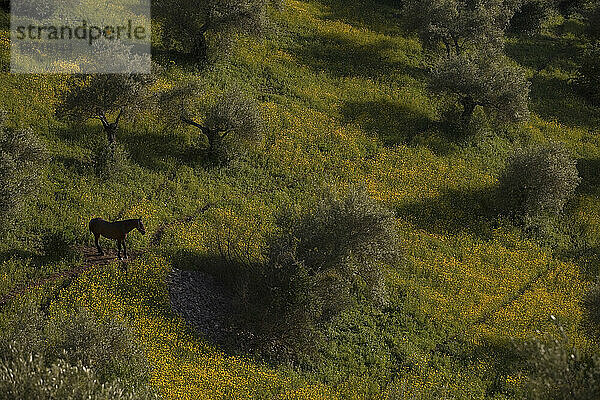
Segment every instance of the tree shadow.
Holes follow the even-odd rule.
[[[96,136],[104,137],[105,135],[102,130],[101,126],[90,126],[79,124],[72,124],[74,125],[65,126],[65,125],[53,128],[53,132],[55,133],[58,138],[66,142],[79,144],[83,144],[90,138]]]
[[[198,57],[188,52],[181,51],[174,49],[169,49],[156,47],[152,47],[152,60],[162,67],[167,68],[173,65],[177,65],[179,67],[196,70],[202,70],[208,65],[207,61],[198,60]]]
[[[600,195],[600,174],[598,173],[600,170],[600,159],[579,159],[577,162],[577,168],[579,175],[582,180],[578,188],[578,192],[589,195]]]
[[[388,75],[391,70],[400,70],[410,75],[421,75],[425,73],[420,69],[392,59],[393,54],[398,52],[395,43],[390,39],[381,39],[373,43],[361,44],[351,38],[332,33],[328,34],[317,34],[298,38],[297,41],[303,46],[296,46],[290,49],[294,54],[298,61],[310,67],[316,72],[326,71],[337,77],[353,77],[376,78]]]
[[[83,161],[74,157],[70,157],[61,155],[57,156],[52,157],[57,163],[61,164],[70,172],[77,175],[82,176],[86,175],[88,173],[91,166],[89,162]]]
[[[533,69],[539,72],[551,66],[573,71],[576,67],[576,61],[579,55],[579,51],[577,47],[580,43],[578,39],[555,38],[543,35],[536,35],[532,37],[518,37],[506,44],[506,54],[522,65]]]
[[[578,127],[576,126],[596,129],[600,124],[600,109],[591,105],[577,93],[576,89],[565,80],[538,74],[531,79],[531,109],[543,118],[549,120],[556,120],[561,123],[569,126]]]
[[[184,134],[176,131],[163,132],[152,131],[148,129],[144,131],[138,130],[132,130],[124,131],[124,128],[116,139],[124,145],[132,161],[144,168],[156,171],[170,170],[169,164],[174,162],[177,163],[182,163],[191,167],[197,167],[203,160],[204,151],[195,143],[201,138],[194,138],[191,143],[187,140]]]
[[[421,111],[404,104],[399,104],[387,99],[382,99],[371,101],[359,101],[345,102],[340,110],[345,123],[356,123],[369,133],[380,138],[385,146],[392,146],[406,142],[412,139],[417,135],[426,131],[434,126],[434,122],[430,116]]]
[[[245,318],[243,301],[244,293],[240,288],[244,287],[243,282],[253,279],[242,264],[225,263],[221,257],[209,255],[185,249],[176,252],[172,259],[173,273],[169,283],[170,299],[175,312],[184,318],[196,331],[209,339],[230,355],[259,356],[259,350],[262,340],[241,321]]]
[[[426,231],[442,234],[455,234],[466,232],[486,240],[493,237],[496,213],[494,205],[494,199],[496,195],[494,187],[476,190],[449,190],[444,194],[436,198],[417,201],[396,207],[397,216]]]
[[[356,26],[365,27],[375,32],[390,35],[397,35],[403,32],[401,24],[403,15],[401,11],[402,5],[402,0],[374,0],[369,1],[361,0],[357,1],[329,0],[322,0],[321,3],[327,6],[327,12],[324,17],[325,20],[340,20],[351,25]],[[377,3],[376,8],[372,3]]]

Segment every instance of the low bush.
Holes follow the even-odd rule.
[[[11,129],[6,126],[3,112],[0,117],[0,233],[6,233],[13,224],[22,211],[28,199],[35,194],[41,184],[41,169],[46,159],[46,152],[44,144],[30,129]]]
[[[123,146],[118,143],[114,143],[100,142],[94,149],[92,155],[92,165],[97,176],[103,179],[107,180],[118,177],[128,169],[129,165],[129,157]]]
[[[399,250],[394,214],[371,199],[365,189],[352,189],[343,197],[331,196],[312,210],[299,217],[287,214],[278,219],[278,230],[268,241],[264,265],[250,266],[250,274],[246,276],[246,288],[242,291],[249,295],[243,299],[243,313],[256,331],[263,337],[268,338],[287,353],[301,352],[316,348],[321,327],[362,297],[375,304],[382,305],[386,300],[383,265],[398,258]]]
[[[517,149],[507,162],[506,166],[499,179],[499,208],[502,213],[508,214],[519,218],[535,220],[543,216],[555,216],[562,212],[567,201],[573,196],[580,181],[575,161],[566,149],[556,144],[545,146],[537,146]]]
[[[72,234],[70,234],[64,231],[51,231],[43,234],[41,238],[41,248],[42,254],[52,260],[67,259],[74,259],[78,254],[75,248],[76,241]]]
[[[591,400],[600,398],[600,357],[596,355],[585,355],[570,346],[567,340],[564,336],[561,340],[537,340],[533,342],[530,348],[531,353],[529,361],[530,380],[527,386],[527,398],[534,400]]]
[[[40,399],[70,398],[77,399],[145,399],[154,398],[147,384],[149,377],[149,367],[143,351],[136,341],[131,331],[123,321],[117,320],[101,321],[84,308],[75,311],[59,310],[47,317],[32,303],[12,306],[0,321],[0,393],[6,394],[7,399],[35,398]]]
[[[584,311],[584,324],[591,337],[600,342],[600,283],[595,283],[588,291],[585,296],[583,301]]]
[[[122,382],[118,380],[107,382],[101,381],[96,375],[94,370],[84,365],[80,361],[73,366],[63,359],[59,359],[49,366],[42,357],[31,354],[26,355],[15,353],[11,361],[0,364],[0,391],[3,400],[21,400],[25,398],[40,400],[67,399],[80,400],[135,400],[156,399],[157,397],[145,392],[138,392],[131,390]]]
[[[597,42],[589,45],[584,52],[580,65],[579,71],[579,75],[576,79],[575,82],[581,94],[592,103],[595,104],[600,105],[600,42]],[[599,16],[598,20],[600,23],[600,7],[598,7],[598,12]]]

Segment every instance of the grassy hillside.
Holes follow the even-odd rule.
[[[507,54],[526,69],[532,84],[530,121],[519,127],[503,127],[469,140],[456,139],[443,128],[442,112],[451,100],[428,91],[427,57],[418,39],[402,32],[402,14],[391,6],[370,3],[353,5],[335,0],[289,1],[281,12],[272,11],[273,26],[265,39],[239,37],[230,56],[203,69],[183,59],[164,63],[166,71],[153,90],[158,91],[192,79],[203,88],[198,104],[204,108],[229,85],[238,85],[258,99],[267,131],[261,143],[245,146],[243,155],[225,168],[205,168],[197,155],[203,143],[194,129],[169,127],[151,113],[125,122],[118,138],[130,157],[124,172],[108,181],[94,175],[92,149],[104,139],[99,122],[73,127],[54,119],[54,105],[68,77],[0,74],[0,108],[7,111],[10,126],[32,127],[44,140],[51,154],[40,193],[29,201],[13,233],[0,244],[0,296],[28,282],[82,264],[78,251],[51,258],[44,255],[44,243],[57,236],[76,245],[92,245],[87,223],[93,216],[111,220],[142,217],[149,234],[129,236],[129,247],[141,255],[124,270],[117,264],[92,269],[64,285],[53,281],[12,301],[3,311],[6,316],[29,301],[49,304],[50,319],[75,306],[88,307],[99,319],[120,318],[129,321],[151,364],[151,383],[166,399],[222,398],[307,399],[328,398],[404,398],[517,399],[527,383],[523,365],[512,344],[564,331],[572,344],[583,352],[591,346],[581,327],[581,297],[597,274],[600,230],[600,188],[597,173],[600,157],[600,110],[579,97],[568,81],[576,74],[578,52],[582,47],[581,27],[574,21],[561,21],[538,36],[509,38]],[[328,186],[341,190],[353,185],[365,185],[371,195],[394,211],[402,241],[402,260],[385,271],[390,301],[381,309],[363,301],[328,324],[322,358],[294,366],[263,362],[255,356],[222,349],[192,330],[170,311],[166,278],[172,266],[212,270],[207,262],[219,255],[215,237],[226,231],[248,244],[257,257],[280,209],[310,207]],[[565,216],[582,232],[541,240],[526,235],[517,225],[489,215],[490,196],[508,154],[516,147],[556,141],[564,144],[576,159],[583,182]],[[8,19],[4,14],[0,53],[5,64],[9,60]],[[215,206],[187,223],[184,218],[210,201]],[[163,229],[159,245],[150,239]]]

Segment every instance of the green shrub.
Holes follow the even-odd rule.
[[[432,90],[448,93],[455,97],[462,107],[461,125],[466,128],[470,123],[475,110],[479,106],[499,120],[509,122],[515,122],[526,120],[529,116],[528,102],[530,85],[521,69],[509,61],[504,55],[492,50],[441,58],[435,65],[432,71]]]
[[[510,21],[510,29],[512,32],[529,34],[530,35],[538,33],[541,31],[544,22],[550,17],[554,7],[553,1],[547,0],[529,0],[524,2]]]
[[[348,194],[342,197],[331,196],[313,210],[300,217],[295,217],[288,214],[278,219],[278,232],[269,239],[264,265],[254,267],[245,292],[250,293],[245,314],[260,318],[251,322],[257,326],[260,334],[274,339],[278,344],[291,351],[305,350],[311,346],[315,346],[320,327],[353,304],[360,296],[377,305],[383,305],[386,300],[383,265],[398,258],[399,250],[394,214],[371,199],[365,189],[351,189]]]
[[[527,398],[534,400],[592,400],[600,398],[600,357],[596,355],[584,355],[570,346],[567,339],[563,337],[561,340],[537,340],[532,343],[529,362],[530,380],[527,389]]]
[[[566,203],[573,195],[580,181],[575,161],[566,149],[556,144],[545,146],[535,146],[523,149],[517,149],[512,156],[508,159],[507,164],[499,179],[499,208],[504,213],[523,218],[536,218],[542,216],[552,216],[561,213]]]
[[[4,115],[0,115],[0,232],[6,233],[22,210],[28,198],[35,194],[41,184],[41,169],[46,159],[46,150],[43,144],[30,129],[10,129],[5,126]]]
[[[584,312],[584,323],[588,331],[593,338],[600,341],[600,283],[596,283],[588,290],[583,300]]]
[[[85,366],[80,361],[76,364],[70,364],[62,358],[48,366],[43,357],[31,354],[21,354],[15,353],[10,361],[0,362],[0,391],[2,400],[21,400],[25,398],[40,400],[66,399],[75,400],[135,400],[156,399],[156,396],[144,390],[138,391],[129,387],[123,382],[119,380],[104,382],[98,378],[93,369]]]
[[[95,372],[102,380],[107,381],[119,378],[131,383],[139,383],[149,380],[149,371],[144,352],[137,343],[131,331],[124,321],[115,320],[100,321],[86,309],[80,309],[73,313],[63,313],[48,321],[45,328],[45,335],[47,343],[46,354],[53,359],[61,357],[73,364],[81,360],[84,364],[93,368]]]
[[[28,398],[83,398],[111,398],[113,387],[122,397],[115,398],[138,399],[152,398],[148,388],[149,368],[145,355],[131,331],[123,321],[117,320],[100,321],[86,309],[71,311],[61,309],[47,317],[32,303],[20,304],[15,303],[3,316],[0,322],[0,376],[0,393],[7,393],[15,399]],[[86,397],[77,391],[87,388],[93,397]],[[62,393],[75,393],[73,397],[62,397]],[[105,390],[109,390],[107,397],[103,397]]]
[[[98,177],[108,180],[122,175],[129,167],[129,157],[124,147],[118,143],[100,142],[94,149],[92,155],[92,164],[95,172]]]
[[[594,104],[600,105],[600,42],[598,42],[589,45],[584,52],[580,65],[579,71],[579,75],[575,82],[581,94]]]

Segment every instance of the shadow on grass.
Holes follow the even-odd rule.
[[[168,170],[168,164],[172,162],[182,163],[194,168],[204,162],[205,152],[202,141],[204,140],[202,134],[196,134],[190,141],[183,132],[179,132],[177,128],[158,130],[142,129],[132,130],[130,124],[123,124],[117,133],[117,142],[123,145],[133,162],[144,168],[156,171]],[[100,126],[81,126],[77,127],[62,127],[55,130],[55,134],[62,140],[93,150],[98,144],[107,140],[105,134]],[[81,175],[85,174],[86,168],[92,167],[87,163],[75,158],[62,155],[54,158],[71,171]]]
[[[576,126],[596,129],[600,124],[600,110],[596,107],[591,106],[583,98],[579,96],[575,88],[565,80],[538,74],[531,79],[531,109],[543,118],[547,120],[556,120],[561,123],[570,126],[576,127]]]
[[[451,190],[436,198],[413,202],[396,208],[397,216],[427,231],[442,234],[454,234],[465,232],[475,235],[485,240],[490,239],[493,233],[496,213],[494,207],[495,192],[493,188],[465,191]]]
[[[531,37],[515,37],[514,40],[506,44],[506,49],[507,55],[522,65],[533,69],[540,72],[550,66],[557,67],[567,71],[575,69],[579,51],[577,45],[581,43],[578,39],[555,38],[543,35],[538,35]]]
[[[172,49],[168,49],[153,47],[152,50],[152,60],[162,67],[167,68],[172,65],[176,65],[179,67],[195,69],[201,70],[208,64],[200,60],[192,54]]]
[[[433,122],[430,116],[402,104],[395,103],[388,100],[382,99],[380,100],[359,102],[361,101],[347,102],[342,106],[341,112],[345,123],[357,123],[365,130],[375,136],[379,137],[385,146],[392,146],[409,141],[419,134],[427,130],[433,126]]]
[[[54,156],[54,160],[59,163],[63,165],[68,171],[77,175],[82,176],[86,175],[90,169],[90,164],[74,157],[69,157],[61,155],[59,156]]]
[[[45,257],[39,255],[33,252],[24,250],[17,249],[13,249],[0,252],[0,264],[14,259],[30,262],[34,266],[38,266],[44,265]]]
[[[75,124],[70,126],[66,125],[57,126],[53,130],[54,134],[60,139],[66,142],[71,143],[83,144],[91,138],[97,136],[101,137],[105,137],[104,133],[101,126],[74,125]]]
[[[577,162],[577,170],[582,180],[578,188],[579,193],[591,195],[596,195],[600,194],[600,174],[598,173],[600,170],[600,159],[579,159]]]
[[[196,137],[189,143],[185,136],[175,131],[169,132],[159,132],[147,130],[145,131],[122,131],[117,140],[124,145],[132,161],[144,168],[156,171],[170,170],[169,163],[181,163],[191,167],[196,167],[203,161],[204,151],[197,143],[202,138]]]
[[[243,289],[254,284],[256,279],[245,265],[237,263],[224,263],[221,257],[203,254],[188,250],[180,250],[173,256],[172,263],[175,274],[170,283],[170,298],[176,312],[200,333],[209,338],[229,354],[249,356],[258,355],[258,350],[264,346],[263,339],[254,330],[263,314],[250,313],[247,297],[252,298],[252,294]]]
[[[398,61],[393,61],[391,55],[399,51],[392,40],[379,40],[373,43],[361,44],[349,37],[345,37],[338,34],[316,34],[316,35],[300,37],[296,40],[302,44],[291,49],[297,59],[317,72],[325,71],[337,77],[352,77],[375,78],[388,75],[393,70],[399,70],[409,75],[421,77],[425,72],[417,68]]]
[[[325,17],[326,20],[340,20],[351,25],[359,27],[365,27],[375,32],[392,35],[402,33],[401,23],[403,15],[401,11],[402,5],[402,0],[360,0],[356,1],[330,0],[323,0],[320,2],[328,7],[328,12]],[[375,7],[373,3],[377,3]]]

